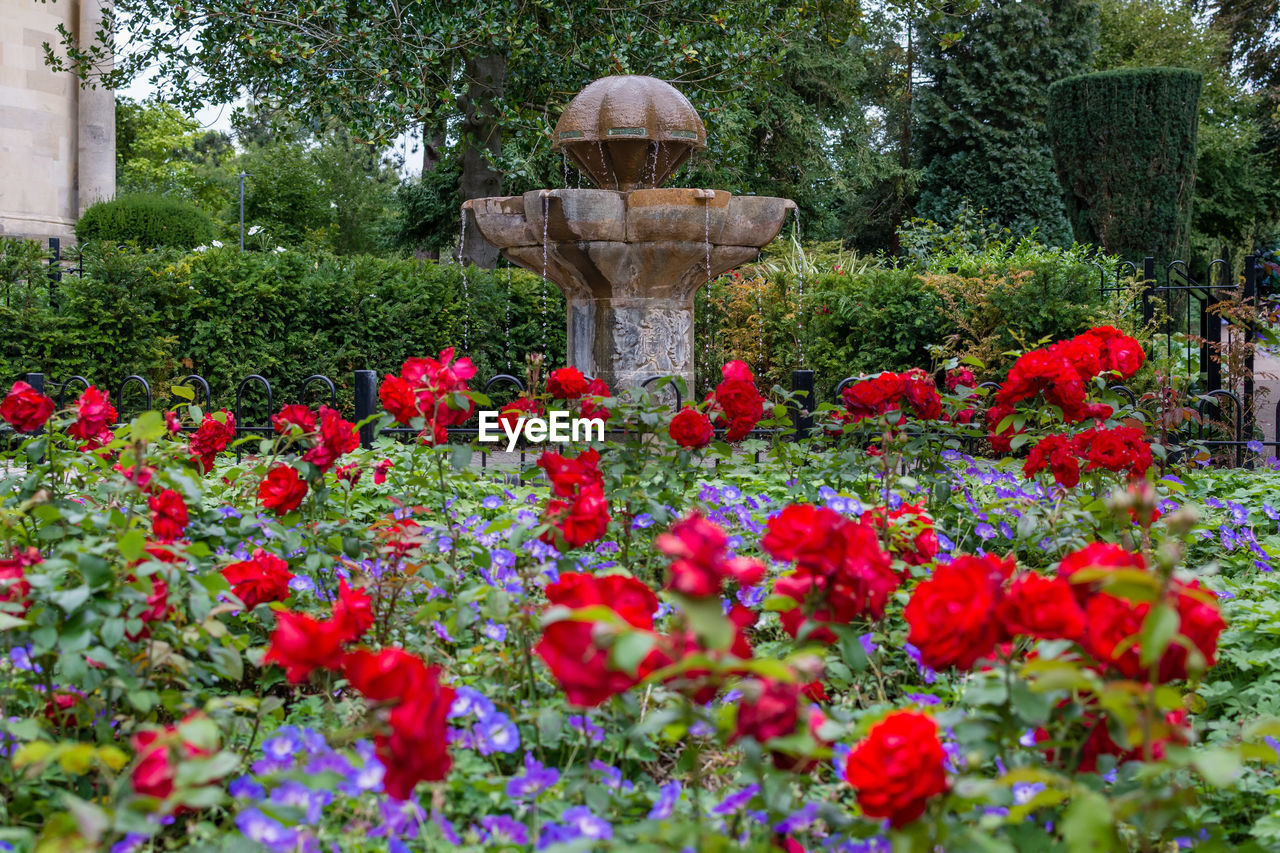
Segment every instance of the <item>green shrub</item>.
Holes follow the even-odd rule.
[[[467,270],[465,286],[459,266],[425,261],[293,252],[239,252],[230,247],[195,253],[141,252],[97,244],[87,253],[85,278],[66,277],[60,307],[0,313],[14,334],[0,336],[0,376],[42,371],[58,382],[76,373],[111,389],[129,373],[143,375],[163,398],[171,381],[196,372],[210,383],[217,406],[233,406],[237,384],[248,375],[258,373],[273,383],[275,405],[296,400],[303,378],[316,373],[327,375],[338,385],[339,402],[350,412],[352,373],[359,368],[393,372],[410,356],[433,355],[450,345],[474,359],[482,380],[501,372],[522,373],[524,353],[543,350],[552,364],[564,363],[564,302],[557,288],[522,270]],[[245,400],[258,407],[262,393],[256,389],[245,391]],[[248,410],[258,424],[262,412]]]
[[[1191,218],[1196,165],[1198,109],[1202,76],[1193,70],[1172,68],[1132,68],[1078,76],[1059,81],[1051,87],[1047,125],[1053,145],[1058,173],[1067,197],[1068,212],[1077,241],[1095,243],[1126,260],[1139,261],[1146,255],[1156,256],[1158,265],[1185,256]]]
[[[214,236],[214,223],[210,216],[195,206],[175,198],[139,194],[119,196],[113,200],[95,203],[86,210],[76,225],[77,238],[81,241],[101,240],[116,243],[135,243],[142,248],[169,247],[189,249],[209,242]]]

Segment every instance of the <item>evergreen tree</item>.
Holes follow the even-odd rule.
[[[987,216],[1020,235],[1037,229],[1040,239],[1051,244],[1070,244],[1072,236],[1044,125],[1048,86],[1054,81],[1087,70],[1098,39],[1097,6],[1078,0],[994,0],[954,24],[959,39],[921,45],[920,69],[930,82],[916,95],[916,134],[923,171],[917,214],[948,225],[965,200],[987,211]]]

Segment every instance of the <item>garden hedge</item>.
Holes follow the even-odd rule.
[[[1063,79],[1050,87],[1048,127],[1076,241],[1095,243],[1131,262],[1151,255],[1164,262],[1186,255],[1194,190],[1199,100],[1202,78],[1198,72],[1174,68],[1138,68],[1102,72]]]
[[[86,210],[77,223],[76,234],[80,241],[103,240],[118,243],[134,243],[145,249],[164,246],[188,250],[213,240],[215,226],[211,217],[198,207],[176,198],[139,194],[134,194],[95,203]]]

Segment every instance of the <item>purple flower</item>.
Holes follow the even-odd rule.
[[[452,719],[473,715],[482,720],[496,713],[496,709],[492,701],[473,688],[464,685],[456,688],[455,696],[447,718]]]
[[[524,760],[525,773],[509,779],[505,787],[506,795],[514,799],[527,799],[535,797],[540,793],[556,784],[559,780],[561,774],[555,769],[546,767],[536,760],[531,753],[526,753]]]
[[[250,840],[263,844],[269,851],[290,851],[296,846],[298,839],[297,831],[287,827],[256,809],[249,809],[236,816],[236,824],[242,835]]]
[[[869,657],[874,654],[878,647],[873,641],[874,632],[867,632],[858,637],[859,642],[865,654]]]
[[[655,820],[662,820],[670,817],[681,797],[682,787],[680,783],[673,781],[661,787],[657,798],[648,815],[648,819]]]
[[[123,839],[112,846],[110,853],[136,853],[141,850],[143,845],[150,839],[148,835],[136,833],[129,833]],[[13,847],[5,843],[1,850],[13,851]]]
[[[994,527],[988,523],[984,522],[980,522],[974,529],[977,536],[984,541],[991,539],[996,535],[996,531]]]
[[[598,760],[592,760],[589,765],[590,769],[595,770],[601,773],[603,785],[608,788],[625,791],[633,791],[633,784],[623,779],[622,771],[618,768]]]
[[[496,495],[488,495],[481,502],[482,506],[488,509],[499,509],[503,504],[502,498]]]
[[[573,729],[582,733],[591,741],[597,743],[602,743],[605,738],[605,732],[603,728],[597,725],[588,717],[584,715],[572,715],[567,718],[568,725]]]
[[[646,529],[650,527],[655,523],[653,517],[647,513],[642,513],[634,517],[632,524],[633,529]]]
[[[311,824],[319,823],[324,807],[332,802],[334,796],[327,790],[312,790],[302,783],[294,780],[286,780],[272,791],[270,796],[271,802],[302,809],[305,813],[305,822]]]
[[[1262,442],[1256,439],[1249,441],[1246,445],[1247,449],[1255,453],[1260,453],[1264,452],[1264,446]]]
[[[750,802],[760,790],[760,785],[752,784],[738,792],[731,794],[711,809],[713,813],[719,815],[726,815],[740,810]]]
[[[475,732],[478,750],[483,756],[495,753],[512,753],[518,749],[521,741],[518,727],[504,714],[496,712],[478,722]]]
[[[233,798],[257,800],[262,798],[265,794],[265,790],[259,782],[248,776],[241,776],[229,782],[228,791]]]
[[[946,536],[940,532],[935,532],[935,534],[941,549],[945,551],[953,551],[956,547],[954,542]]]
[[[499,643],[504,642],[507,636],[508,630],[507,626],[488,619],[481,630],[483,635],[492,640]]]
[[[456,846],[461,845],[461,839],[454,829],[452,823],[439,812],[435,811],[432,815],[432,820],[440,830],[446,841]]]
[[[917,665],[920,673],[926,684],[932,684],[937,680],[937,676],[936,672],[922,663],[920,650],[911,643],[904,643],[904,649],[908,655]]]
[[[480,824],[484,831],[483,839],[486,841],[523,846],[528,843],[528,831],[524,825],[510,816],[502,815],[492,815],[480,818]]]
[[[773,827],[776,832],[784,835],[803,831],[809,828],[816,820],[818,807],[817,803],[808,803],[798,811],[794,812]]]
[[[576,837],[600,840],[612,839],[612,828],[608,821],[594,815],[590,808],[585,806],[578,806],[566,810],[561,818],[565,825],[576,832]]]

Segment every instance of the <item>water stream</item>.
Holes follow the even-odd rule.
[[[548,328],[547,313],[547,279],[549,255],[549,240],[548,236],[549,224],[550,194],[543,192],[543,230],[542,241],[543,255],[541,293],[542,347],[542,355],[547,355]]]
[[[462,300],[463,330],[462,353],[465,354],[469,352],[469,285],[464,254],[467,225],[467,217],[464,210],[461,220],[461,231],[457,258],[459,263],[462,283]]]
[[[797,344],[798,364],[801,369],[804,365],[803,332],[804,284],[805,257],[801,241],[800,213],[797,206],[794,210],[794,239],[797,252],[797,301],[796,312]]]
[[[508,260],[506,267],[504,310],[505,344],[507,370],[509,374],[512,367],[511,356],[512,348],[510,317],[510,309],[512,297],[512,264]]]

